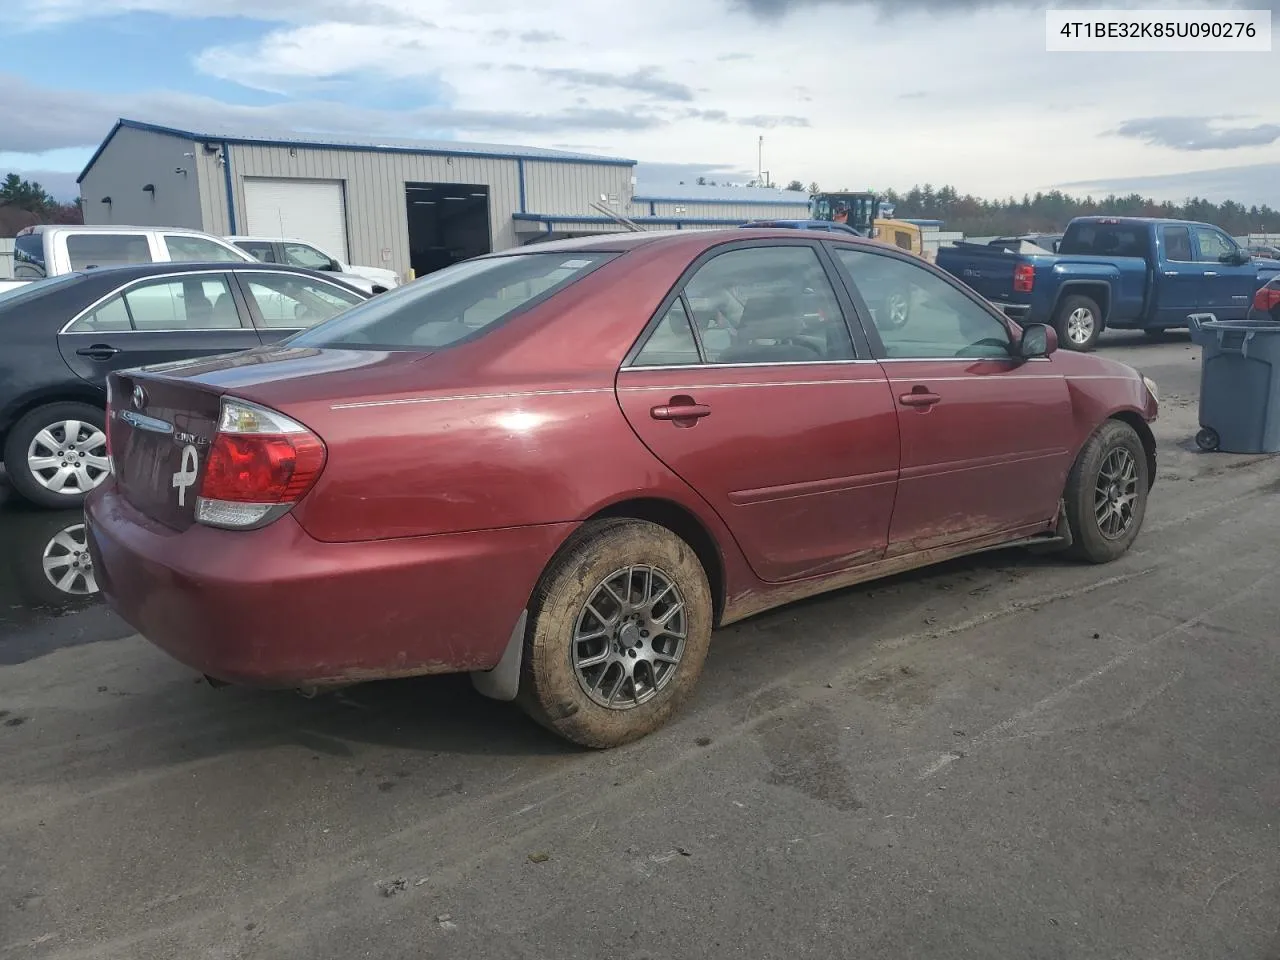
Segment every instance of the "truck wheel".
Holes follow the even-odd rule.
[[[45,508],[62,509],[80,507],[89,491],[99,485],[108,476],[108,463],[106,458],[105,415],[103,409],[79,402],[57,402],[40,407],[23,416],[10,431],[4,447],[4,464],[11,483],[18,493],[34,504]]]
[[[1096,301],[1084,295],[1070,295],[1063,298],[1057,309],[1054,319],[1054,325],[1061,345],[1072,350],[1086,352],[1093,349],[1102,330],[1102,312]]]
[[[594,748],[614,747],[641,738],[664,724],[691,692],[700,675],[709,646],[713,615],[712,596],[705,571],[691,546],[664,527],[649,522],[619,519],[589,525],[547,570],[535,593],[525,647],[519,696],[522,708],[536,721],[571,742]]]
[[[1107,420],[1085,443],[1069,474],[1064,496],[1067,517],[1073,541],[1069,553],[1076,558],[1094,563],[1105,563],[1117,559],[1126,552],[1136,538],[1144,520],[1149,487],[1148,460],[1141,440],[1132,426],[1117,420]]]

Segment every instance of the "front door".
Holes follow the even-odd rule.
[[[1160,238],[1162,255],[1159,259],[1159,269],[1153,293],[1155,300],[1154,313],[1155,327],[1162,328],[1187,326],[1187,316],[1202,309],[1199,301],[1203,280],[1203,266],[1196,261],[1189,226],[1162,226]]]
[[[889,539],[889,554],[909,553],[1045,523],[1054,519],[1070,465],[1074,431],[1067,385],[1053,360],[1020,361],[1011,356],[1012,336],[1001,318],[940,271],[896,254],[838,245],[834,252],[869,321],[867,333],[882,361],[897,409],[901,440],[901,472]],[[893,295],[907,299],[911,310],[905,322],[888,305]]]
[[[884,556],[897,477],[899,427],[884,372],[868,355],[865,343],[857,349],[817,241],[768,240],[714,248],[668,298],[619,373],[616,386],[620,404],[634,431],[650,450],[714,509],[732,532],[754,572],[764,581],[776,582],[845,569]]]
[[[1223,231],[1211,226],[1194,226],[1193,231],[1197,249],[1197,258],[1203,274],[1203,292],[1202,309],[1215,314],[1220,319],[1241,319],[1247,316],[1257,285],[1258,272],[1256,263],[1251,260],[1238,264],[1229,261],[1240,249]]]
[[[149,364],[243,350],[260,345],[261,341],[239,306],[227,274],[203,272],[153,277],[130,284],[76,319],[59,336],[59,348],[68,365],[78,376],[102,386],[109,371]]]

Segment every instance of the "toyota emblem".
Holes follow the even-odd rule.
[[[144,407],[147,399],[146,393],[144,389],[141,385],[136,385],[133,390],[132,395],[132,403],[135,408],[140,409]]]

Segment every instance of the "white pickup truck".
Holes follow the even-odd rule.
[[[331,252],[311,243],[299,239],[236,235],[224,238],[261,261],[271,263],[282,263],[319,271],[336,273],[349,283],[352,276],[363,279],[372,285],[371,293],[377,294],[401,285],[400,277],[390,269],[349,264],[334,256]]]
[[[12,281],[0,281],[0,297],[8,289],[33,281],[90,268],[154,262],[258,262],[256,257],[227,240],[190,229],[113,225],[38,225],[21,230],[15,239]],[[375,293],[375,287],[387,288],[363,276],[342,272],[334,272],[341,281],[369,293]]]

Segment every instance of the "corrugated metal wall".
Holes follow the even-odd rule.
[[[514,160],[348,150],[295,148],[293,157],[287,147],[247,145],[232,145],[230,149],[235,194],[237,225],[243,231],[246,220],[242,182],[246,177],[260,177],[343,181],[345,189],[350,262],[361,265],[387,267],[403,274],[410,266],[405,184],[411,182],[488,184],[490,191],[490,225],[492,246],[496,251],[516,246],[511,214],[519,209],[518,167]],[[382,261],[381,250],[391,250],[390,262]]]
[[[13,279],[13,251],[15,242],[13,238],[0,238],[0,279]]]
[[[201,152],[191,141],[175,136],[121,126],[80,184],[80,192],[84,202],[84,219],[87,224],[111,224],[200,228],[203,220],[199,184],[200,169],[195,159],[184,154]],[[155,186],[154,194],[142,190],[147,183]],[[112,198],[111,205],[102,203],[102,197]]]
[[[740,221],[763,219],[807,219],[809,215],[808,201],[791,204],[713,203],[690,201],[656,201],[652,203],[642,200],[636,200],[631,203],[628,215],[633,217],[654,215],[661,217],[700,219],[729,219]]]
[[[631,196],[631,178],[634,170],[631,166],[525,160],[526,212],[531,213],[570,216],[599,216],[599,212],[591,208],[591,202],[602,203],[625,215]]]

